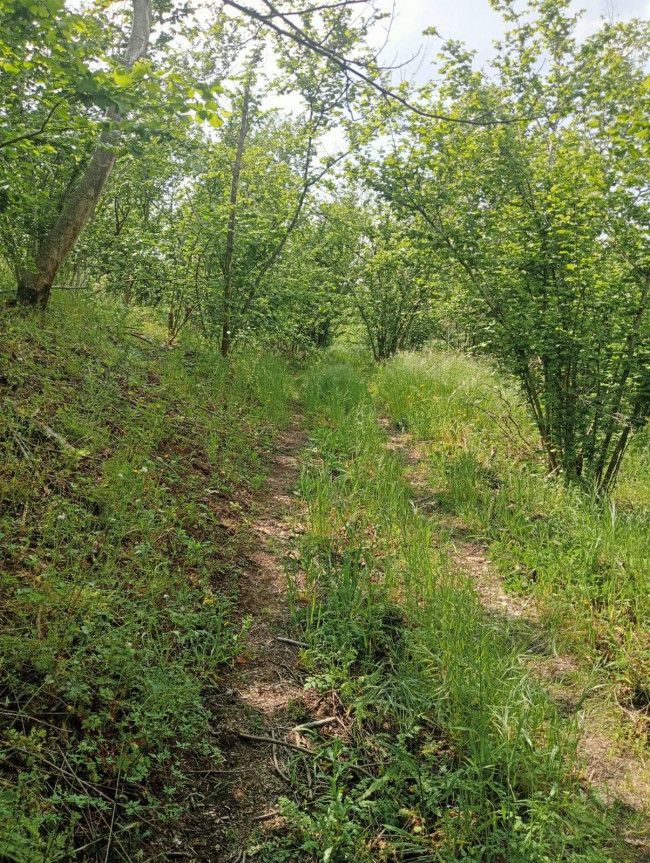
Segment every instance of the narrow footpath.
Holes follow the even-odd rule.
[[[241,732],[261,737],[285,739],[293,726],[314,717],[318,696],[304,690],[302,673],[299,666],[299,646],[286,642],[290,627],[290,612],[287,598],[285,566],[297,517],[298,498],[293,494],[300,478],[300,453],[305,443],[300,417],[294,414],[289,426],[275,441],[265,483],[255,496],[250,517],[251,546],[249,555],[238,582],[239,595],[236,615],[242,623],[249,621],[246,637],[246,652],[226,682],[226,701],[216,715],[220,731],[219,746],[225,757],[223,781],[219,819],[219,840],[215,844],[218,860],[244,863],[252,845],[281,828],[282,819],[275,809],[279,796],[291,794],[288,778],[282,767],[285,753],[281,748],[242,738]]]
[[[204,699],[212,715],[216,744],[223,756],[223,763],[196,770],[195,809],[173,841],[174,847],[166,852],[169,858],[205,863],[244,863],[254,846],[282,826],[282,819],[275,809],[280,795],[291,796],[291,783],[282,766],[286,750],[268,743],[245,739],[242,734],[285,740],[295,726],[318,716],[318,694],[304,690],[299,658],[300,648],[288,639],[290,615],[286,591],[285,565],[299,504],[294,492],[300,476],[299,455],[305,441],[298,416],[293,417],[288,428],[275,440],[267,465],[268,476],[248,506],[233,512],[225,508],[220,520],[227,530],[243,533],[246,556],[241,564],[236,583],[237,599],[232,622],[245,628],[245,649],[232,670],[223,674],[213,693],[206,693]]]
[[[493,614],[503,616],[528,628],[538,649],[532,650],[525,660],[531,672],[568,714],[577,714],[580,733],[579,749],[584,765],[583,778],[609,806],[618,801],[648,820],[645,836],[627,840],[635,847],[639,861],[650,861],[650,758],[642,745],[632,746],[629,742],[647,732],[645,714],[624,709],[617,703],[607,687],[596,685],[585,696],[585,686],[590,670],[569,654],[558,654],[549,633],[545,628],[534,596],[513,594],[506,591],[503,581],[490,562],[488,546],[470,537],[467,527],[462,521],[447,514],[438,514],[450,531],[454,560],[460,571],[469,575],[482,605]],[[397,431],[387,419],[381,419],[380,424],[387,434],[389,448],[401,453],[407,467],[407,477],[416,493],[415,497],[433,510],[435,506],[435,491],[428,480],[427,454],[423,446],[409,434]],[[594,684],[603,683],[599,678]]]

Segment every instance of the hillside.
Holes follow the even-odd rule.
[[[288,861],[441,860],[642,860],[647,853],[648,615],[648,445],[636,440],[615,500],[603,505],[548,477],[514,383],[479,361],[440,351],[408,355],[376,367],[363,352],[328,352],[295,374],[277,356],[243,352],[227,363],[194,334],[168,349],[154,316],[106,302],[60,299],[45,317],[3,312],[1,322],[1,655],[0,858],[15,861],[176,859]]]
[[[117,859],[143,844],[157,848],[186,807],[195,771],[221,762],[209,696],[229,667],[246,652],[247,621],[237,612],[238,578],[251,551],[246,515],[267,474],[269,448],[287,420],[292,384],[281,362],[255,355],[230,367],[200,342],[172,350],[161,348],[156,326],[115,306],[61,301],[45,320],[2,312],[0,342],[1,434],[0,499],[2,554],[0,594],[1,654],[2,795],[0,799],[0,858],[23,861],[71,859],[75,847],[94,860],[95,844],[106,854],[109,832]]]

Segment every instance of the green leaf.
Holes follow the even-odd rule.
[[[113,78],[116,84],[120,87],[125,87],[129,86],[133,83],[133,79],[132,75],[130,71],[125,69],[115,69],[113,72]]]

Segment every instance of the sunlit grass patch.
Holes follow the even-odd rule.
[[[586,489],[566,485],[560,477],[547,476],[543,459],[537,454],[533,427],[510,382],[499,378],[489,364],[452,354],[434,352],[424,356],[404,355],[380,370],[375,388],[380,402],[393,421],[429,444],[429,478],[437,512],[460,518],[470,533],[488,543],[490,556],[510,589],[534,592],[547,619],[557,625],[561,639],[575,651],[596,655],[621,687],[621,698],[640,704],[650,702],[650,646],[647,635],[650,624],[650,511],[647,504],[650,476],[645,439],[635,440],[624,468],[619,489],[610,500],[599,500]]]
[[[340,740],[330,738],[322,750],[324,762],[332,758],[332,767],[316,767],[317,802],[307,810],[285,803],[292,830],[262,853],[264,860],[344,861],[477,859],[518,861],[611,860],[615,846],[608,815],[581,788],[577,772],[575,726],[528,673],[525,657],[539,648],[540,634],[483,608],[466,573],[456,566],[444,517],[423,512],[414,500],[404,456],[388,447],[370,393],[350,382],[358,379],[354,364],[344,369],[339,358],[310,370],[305,381],[305,400],[313,429],[308,464],[301,487],[309,512],[309,528],[298,544],[306,584],[292,591],[296,627],[310,647],[304,654],[313,686],[327,693],[334,687],[342,697],[352,726]],[[413,388],[400,380],[401,419],[411,430],[408,395]],[[369,385],[380,392],[390,364]],[[457,398],[457,385],[446,388],[448,397]],[[424,430],[425,411],[417,421]]]

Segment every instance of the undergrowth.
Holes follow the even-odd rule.
[[[290,581],[295,626],[309,645],[303,656],[311,675],[309,685],[325,692],[336,689],[345,707],[346,726],[318,748],[315,789],[305,807],[285,800],[288,832],[263,848],[263,860],[280,861],[458,861],[610,861],[624,853],[614,838],[613,816],[581,786],[576,762],[576,725],[528,675],[526,657],[545,648],[543,637],[522,623],[486,611],[465,575],[453,564],[450,527],[416,507],[402,454],[388,448],[371,392],[374,373],[362,359],[332,354],[305,374],[303,400],[313,432],[301,489],[309,511],[308,530],[299,540],[300,563]]]
[[[287,829],[255,850],[267,863],[471,860],[500,863],[605,863],[626,858],[629,849],[616,838],[626,815],[601,804],[581,783],[575,714],[566,714],[532,677],[529,659],[551,650],[547,629],[484,609],[454,554],[460,539],[481,540],[511,589],[534,592],[545,617],[564,641],[606,666],[633,707],[648,706],[648,521],[647,442],[635,439],[616,500],[602,502],[545,475],[536,436],[514,388],[485,364],[451,354],[405,355],[377,368],[362,354],[330,352],[302,375],[302,403],[311,435],[300,490],[308,510],[307,530],[297,538],[288,594],[312,689],[337,693],[344,707],[344,727],[317,745],[312,767],[297,753],[290,774],[312,777],[304,796],[282,802]],[[221,673],[245,648],[247,622],[233,616],[238,576],[250,536],[227,527],[264,481],[263,453],[288,419],[293,382],[279,359],[250,352],[227,363],[189,333],[176,350],[162,349],[156,322],[121,307],[61,299],[45,317],[6,311],[0,316],[0,597],[0,859],[26,863],[95,858],[136,859],[184,815],[192,767],[219,762],[204,692],[219,687]],[[426,448],[427,488],[415,487],[403,453],[390,446],[380,419],[384,414]]]
[[[568,648],[597,660],[619,686],[618,697],[628,706],[643,710],[650,707],[650,510],[650,451],[647,438],[639,436],[632,442],[616,496],[600,501],[586,489],[566,485],[561,478],[547,476],[541,455],[536,449],[536,435],[514,387],[498,377],[488,365],[456,354],[434,353],[426,355],[402,355],[381,369],[374,384],[381,405],[396,424],[427,445],[430,490],[437,514],[459,519],[463,531],[486,542],[492,562],[511,590],[535,593],[540,610]]]
[[[265,479],[260,453],[271,445],[275,431],[286,422],[292,383],[282,364],[273,357],[252,355],[226,365],[212,349],[191,339],[173,351],[159,347],[156,325],[116,306],[63,299],[44,316],[5,310],[0,318],[0,717],[0,859],[25,863],[88,858],[101,848],[102,859],[126,859],[184,812],[187,764],[202,759],[219,760],[202,694],[204,687],[218,685],[220,672],[242,649],[247,623],[231,619],[237,572],[247,536],[224,529],[219,515],[241,505]]]

